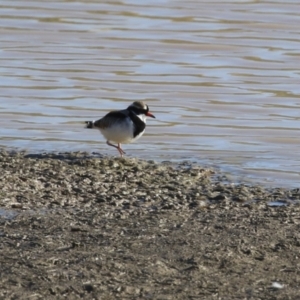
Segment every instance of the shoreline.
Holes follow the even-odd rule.
[[[128,149],[128,154],[123,157],[129,159],[138,159],[142,161],[152,160],[159,164],[165,162],[169,162],[176,165],[186,162],[191,164],[195,164],[204,168],[212,169],[217,173],[227,177],[229,182],[254,186],[255,185],[260,185],[266,188],[272,188],[295,189],[299,187],[298,180],[299,175],[294,172],[283,171],[265,168],[246,168],[242,163],[234,164],[229,162],[225,159],[216,159],[214,156],[210,157],[209,153],[204,153],[199,156],[195,156],[195,153],[190,153],[190,155],[178,154],[170,153],[170,155],[164,155],[160,153],[155,153],[154,157],[149,158],[142,152],[136,151],[132,153]],[[54,150],[55,148],[48,150],[44,148],[31,148],[31,149],[16,147],[0,147],[0,152],[5,151],[9,153],[19,153],[35,155],[42,155],[46,154],[53,155],[75,153],[80,153],[91,157],[106,158],[118,158],[117,154],[106,149],[99,150],[93,143],[93,147],[87,147],[83,149],[79,147],[71,151],[67,150],[73,147],[63,147],[58,150]],[[205,158],[207,154],[209,158]]]
[[[258,185],[232,184],[220,173],[186,162],[180,164],[164,163],[128,158],[91,157],[86,153],[65,153],[25,154],[21,152],[11,153],[0,151],[0,213],[2,256],[0,271],[0,298],[15,299],[28,298],[37,299],[69,297],[73,298],[134,299],[242,299],[296,299],[298,295],[300,263],[299,258],[300,236],[300,193],[298,189],[266,188]],[[272,207],[271,202],[282,203]],[[6,212],[17,212],[12,215],[5,215]]]
[[[265,202],[275,206],[277,201],[279,206],[294,204],[300,204],[300,190],[295,188],[272,187],[245,182],[233,183],[224,172],[209,168],[203,168],[199,164],[188,161],[176,162],[166,161],[158,162],[133,158],[108,157],[96,152],[46,152],[33,154],[25,151],[0,151],[0,166],[7,178],[15,182],[14,192],[6,196],[10,198],[22,198],[27,194],[28,202],[30,206],[30,197],[34,197],[39,193],[52,192],[48,185],[57,187],[57,194],[55,198],[69,196],[69,198],[75,196],[84,197],[77,189],[77,184],[86,189],[89,183],[94,192],[88,191],[88,195],[94,198],[95,194],[99,194],[97,187],[93,187],[93,183],[102,181],[106,172],[111,175],[115,172],[122,175],[127,184],[122,186],[122,191],[129,187],[129,183],[135,184],[135,189],[140,185],[156,185],[157,189],[170,189],[177,192],[169,193],[160,192],[161,196],[154,196],[159,201],[151,201],[157,204],[163,197],[168,198],[168,196],[175,200],[179,197],[180,189],[188,192],[185,197],[200,201],[203,206],[212,204],[224,201],[240,202],[249,205],[261,202]],[[6,195],[5,179],[0,186],[2,197]],[[119,175],[115,184],[123,182]],[[60,187],[55,177],[56,173],[60,180]],[[111,185],[115,183],[109,181],[105,184]],[[38,195],[42,198],[47,195]],[[18,196],[18,191],[23,193]],[[80,170],[80,174],[75,173]],[[166,176],[164,179],[163,172]],[[140,179],[132,179],[136,177]],[[129,193],[125,191],[125,195]],[[3,206],[3,199],[1,205]]]

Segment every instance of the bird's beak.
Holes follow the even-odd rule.
[[[149,117],[155,118],[155,117],[152,113],[148,112],[145,114],[145,115]]]

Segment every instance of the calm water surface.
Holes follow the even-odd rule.
[[[116,149],[109,148],[98,132],[83,129],[83,121],[101,117],[110,110],[125,108],[134,100],[145,100],[158,119],[148,121],[147,133],[135,144],[125,145],[124,149],[130,156],[149,159],[174,161],[188,159],[210,167],[218,167],[232,175],[233,179],[290,187],[299,187],[300,171],[300,28],[300,1],[176,1],[172,0],[138,1],[34,1],[2,0],[0,4],[0,147],[26,149],[30,152],[49,151],[94,151],[116,156]]]

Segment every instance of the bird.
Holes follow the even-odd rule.
[[[86,128],[95,128],[100,130],[101,134],[105,137],[107,145],[114,147],[117,149],[121,157],[126,154],[122,148],[121,149],[121,144],[130,143],[137,140],[144,134],[146,126],[146,121],[147,117],[156,118],[149,110],[149,106],[141,101],[136,101],[123,110],[112,111],[106,114],[105,116],[98,120],[90,121],[86,121]],[[117,145],[113,144],[114,141]]]

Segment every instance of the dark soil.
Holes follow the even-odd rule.
[[[83,153],[31,155],[0,152],[0,237],[1,241],[0,288],[0,299],[230,299],[300,299],[300,222],[299,189],[289,190],[278,188],[269,190],[259,186],[236,185],[220,181],[221,176],[198,166],[185,163],[176,166],[169,163],[158,163],[127,159],[119,159],[96,157]]]

